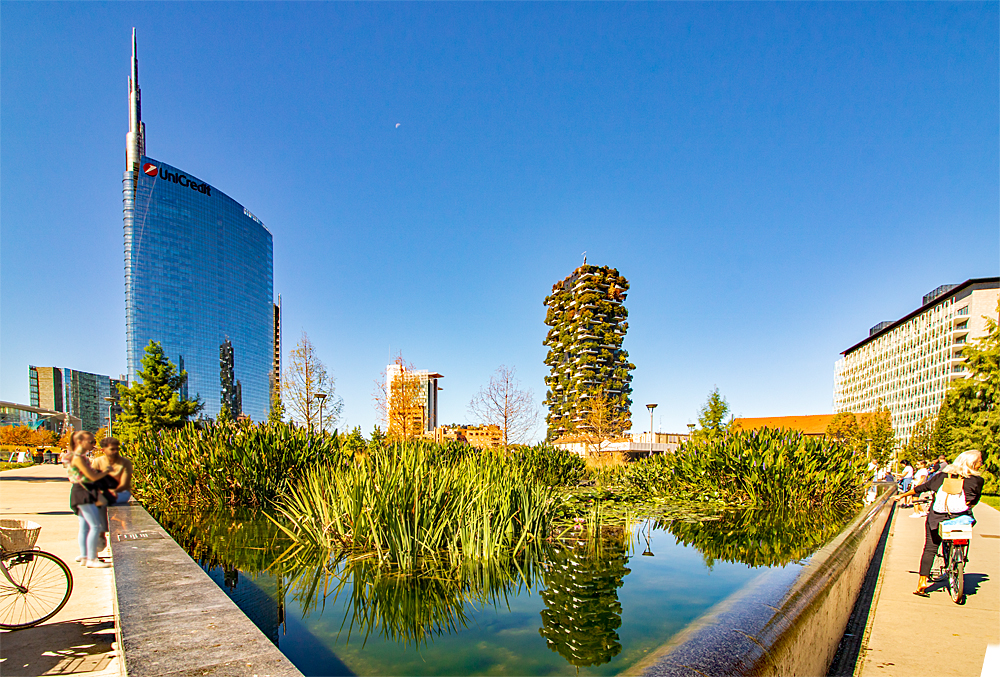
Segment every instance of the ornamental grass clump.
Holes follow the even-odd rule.
[[[129,443],[124,451],[134,464],[133,491],[145,504],[165,506],[220,507],[232,506],[254,508],[267,506],[287,488],[288,484],[300,478],[308,467],[338,462],[341,456],[337,435],[310,435],[306,429],[283,423],[252,424],[231,423],[202,427],[190,423],[181,429],[142,433]]]
[[[516,462],[501,452],[486,451],[457,455],[450,460],[435,452],[436,446],[415,440],[370,448],[365,456],[340,464],[310,469],[276,504],[280,519],[275,522],[303,549],[320,549],[354,562],[366,558],[410,572],[430,568],[457,568],[467,561],[503,557],[540,542],[546,536],[554,500],[551,488],[524,473]]]

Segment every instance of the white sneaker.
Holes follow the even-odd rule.
[[[87,558],[83,556],[79,556],[74,559],[75,562],[78,562],[85,563]]]
[[[99,560],[90,560],[86,563],[87,568],[111,568],[113,565],[110,563]]]

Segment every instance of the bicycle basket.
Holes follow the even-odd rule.
[[[17,552],[32,549],[36,542],[42,526],[32,521],[12,519],[0,519],[0,548],[5,552]]]
[[[957,518],[942,522],[940,525],[940,534],[942,539],[949,540],[966,540],[971,539],[972,535],[973,521],[967,518]]]

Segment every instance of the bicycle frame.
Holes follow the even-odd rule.
[[[7,568],[0,559],[0,571],[9,583],[22,594],[27,592],[27,588],[19,584],[11,578]],[[0,556],[7,554],[6,552],[0,552]]]

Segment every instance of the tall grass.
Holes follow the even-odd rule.
[[[302,547],[347,553],[350,561],[371,559],[412,572],[428,566],[458,568],[465,560],[497,558],[542,540],[546,535],[554,501],[552,489],[525,473],[519,464],[508,455],[488,451],[458,455],[451,460],[443,459],[434,445],[421,442],[407,442],[370,448],[365,456],[355,461],[310,469],[276,504],[278,512],[284,519],[276,522]]]
[[[309,467],[339,462],[341,458],[337,435],[309,435],[306,429],[281,423],[253,424],[232,423],[201,428],[191,423],[180,430],[166,430],[141,435],[127,446],[124,452],[133,462],[134,472],[132,481],[134,492],[145,504],[164,506],[226,507],[230,506],[255,508],[265,506],[275,499]]]

